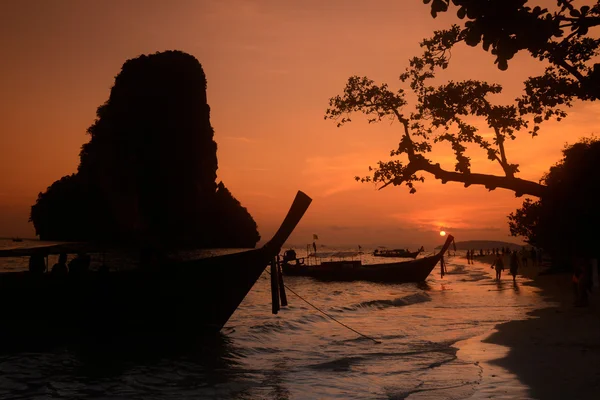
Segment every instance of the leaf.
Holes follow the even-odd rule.
[[[504,71],[508,69],[508,64],[506,59],[498,59],[498,68],[503,71]]]

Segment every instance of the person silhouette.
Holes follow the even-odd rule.
[[[69,274],[77,276],[81,276],[85,274],[89,271],[89,267],[91,262],[91,257],[87,254],[83,253],[79,253],[68,265],[69,269]]]
[[[65,276],[68,274],[68,270],[66,262],[67,262],[67,254],[65,253],[60,253],[58,261],[52,268],[51,273],[54,276]]]
[[[516,277],[519,265],[519,260],[518,255],[516,250],[513,250],[510,256],[510,267],[509,271],[513,277],[513,282],[516,282]]]
[[[496,274],[496,280],[499,281],[501,280],[501,274],[504,269],[504,266],[502,254],[499,251],[496,255],[496,258],[492,264],[491,268],[495,268]]]

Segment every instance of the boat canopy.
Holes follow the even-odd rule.
[[[309,254],[309,257],[322,258],[340,258],[357,257],[362,254],[362,253],[354,251],[341,251],[339,252],[321,252],[313,253]]]
[[[101,252],[105,249],[100,246],[82,242],[67,242],[69,243],[49,244],[39,245],[31,247],[16,247],[4,249],[0,249],[0,258],[5,257],[26,257],[34,255],[55,255],[63,253],[71,254],[84,253],[92,253]]]

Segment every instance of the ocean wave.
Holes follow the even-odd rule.
[[[348,371],[353,364],[358,363],[365,360],[365,357],[359,356],[351,356],[349,357],[345,357],[339,358],[334,360],[316,364],[310,365],[309,368],[319,370],[345,371]]]
[[[277,332],[277,333],[289,331],[296,331],[301,329],[296,323],[291,321],[287,320],[280,319],[275,321],[267,321],[261,324],[252,326],[248,329],[250,333],[266,333]]]
[[[407,306],[420,303],[427,302],[431,301],[431,297],[426,293],[414,293],[406,296],[390,300],[376,300],[366,301],[349,308],[354,310],[362,308],[367,308],[372,307],[376,308],[399,307]]]
[[[451,265],[449,266],[453,268],[449,270],[447,268],[446,273],[448,275],[452,275],[467,274],[470,272],[468,271],[467,271],[464,265],[458,265],[454,264],[456,265]]]

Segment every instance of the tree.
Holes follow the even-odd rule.
[[[573,99],[594,100],[599,97],[600,67],[592,62],[598,54],[600,40],[588,37],[589,27],[600,24],[600,6],[575,8],[572,0],[558,0],[559,9],[553,12],[537,7],[526,7],[527,0],[434,0],[431,6],[433,16],[448,9],[450,2],[460,7],[457,14],[461,18],[469,17],[464,28],[454,24],[450,29],[434,32],[432,37],[422,42],[423,54],[410,60],[410,66],[400,77],[416,95],[416,103],[413,111],[405,112],[407,104],[404,90],[391,91],[386,84],[379,85],[365,77],[350,77],[342,96],[332,97],[325,118],[337,120],[339,126],[351,121],[350,114],[360,111],[369,117],[369,122],[377,122],[387,118],[400,122],[402,133],[398,148],[391,151],[391,157],[401,156],[405,159],[379,162],[371,176],[355,178],[359,181],[381,183],[382,187],[404,184],[414,193],[416,182],[425,180],[418,172],[428,172],[444,183],[451,181],[460,182],[467,186],[482,185],[491,190],[502,188],[514,191],[516,196],[529,195],[541,197],[546,185],[520,179],[515,175],[519,172],[518,164],[510,162],[504,145],[507,140],[514,140],[519,132],[526,128],[531,136],[537,136],[542,122],[552,119],[559,121],[567,116],[565,108],[570,107]],[[500,69],[506,69],[508,60],[521,50],[526,49],[534,56],[550,63],[543,76],[528,79],[525,83],[525,92],[514,104],[495,105],[489,97],[502,91],[499,85],[476,81],[451,82],[436,87],[429,83],[438,70],[448,68],[451,48],[461,41],[476,47],[480,42],[487,51],[491,47]],[[499,164],[503,172],[501,176],[471,172],[470,158],[466,154],[469,143],[477,145],[486,153],[488,159]],[[456,160],[454,171],[446,170],[424,155],[433,151],[434,144],[448,142],[454,151]],[[478,132],[476,124],[470,123],[469,115],[482,118],[495,135],[492,141],[487,141]],[[568,28],[573,31],[562,39],[563,31]]]
[[[405,160],[380,161],[370,177],[356,177],[358,181],[381,183],[382,187],[405,184],[413,194],[416,190],[415,183],[424,181],[424,177],[416,174],[421,171],[428,172],[444,183],[449,181],[462,182],[465,186],[482,185],[491,190],[502,188],[514,191],[517,196],[527,195],[542,196],[544,185],[518,178],[518,164],[510,162],[505,150],[505,141],[516,139],[516,133],[522,129],[532,127],[530,134],[537,135],[542,118],[519,110],[517,105],[494,105],[489,97],[502,91],[501,85],[472,80],[453,82],[437,86],[430,85],[429,81],[434,77],[436,68],[447,68],[448,62],[445,56],[445,50],[435,46],[434,41],[427,40],[422,43],[425,50],[422,56],[410,59],[410,67],[399,77],[402,82],[408,83],[416,98],[415,108],[406,112],[407,102],[404,89],[393,91],[385,84],[378,85],[366,77],[350,76],[343,93],[330,99],[325,118],[337,121],[338,127],[351,121],[351,114],[361,112],[367,115],[369,124],[389,119],[399,122],[402,131],[399,146],[390,152],[391,157],[404,156]],[[490,161],[498,163],[504,172],[503,176],[475,173],[471,171],[470,157],[465,154],[469,143],[477,145],[487,156]],[[424,155],[433,151],[433,146],[443,142],[450,143],[456,159],[454,171],[445,170]],[[472,115],[484,120],[495,135],[491,142],[479,134],[477,126],[469,121]],[[566,115],[563,111],[553,108],[546,119],[553,115],[559,120]]]
[[[438,13],[448,11],[452,3],[457,7],[457,17],[462,20],[466,19],[463,27],[454,26],[438,35],[438,44],[447,49],[462,41],[471,47],[481,45],[486,52],[491,49],[491,53],[496,56],[495,62],[501,70],[507,70],[509,61],[519,52],[526,50],[534,57],[549,64],[543,76],[531,77],[526,82],[526,93],[521,100],[520,106],[542,114],[545,106],[554,106],[561,103],[566,104],[574,99],[587,100],[596,100],[600,98],[600,66],[597,62],[599,39],[593,35],[598,31],[589,29],[600,24],[600,1],[558,0],[553,1],[552,9],[527,6],[528,0],[424,0],[425,5],[431,3],[431,14],[435,18]]]
[[[524,236],[527,242],[557,255],[566,256],[575,254],[592,258],[599,257],[600,232],[597,228],[600,223],[600,208],[597,203],[600,192],[600,139],[584,139],[575,144],[567,147],[563,151],[563,157],[542,179],[548,187],[543,197],[536,201],[526,200],[521,208],[509,215],[509,225],[512,236]]]
[[[177,246],[186,245],[199,247],[253,247],[260,238],[254,221],[250,215],[222,184],[216,184],[217,159],[213,128],[210,123],[210,110],[206,96],[206,78],[201,65],[193,56],[179,51],[167,51],[150,55],[143,55],[125,62],[112,87],[109,98],[97,111],[97,119],[88,130],[90,141],[82,146],[78,173],[54,183],[46,193],[41,193],[31,211],[31,220],[41,238],[49,240],[101,240]],[[223,227],[224,221],[237,232],[234,238]],[[69,225],[67,221],[75,221],[78,225]]]

